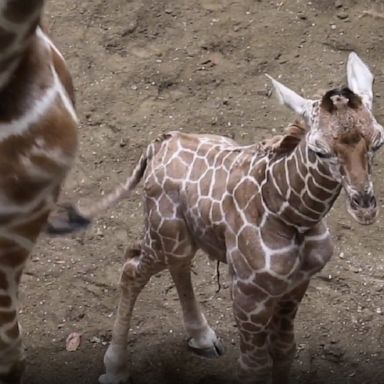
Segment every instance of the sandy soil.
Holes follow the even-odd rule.
[[[73,2],[52,0],[47,5],[46,23],[67,59],[74,77],[80,120],[80,149],[75,168],[68,179],[62,199],[89,202],[124,179],[147,143],[161,132],[178,129],[187,131],[216,133],[234,136],[240,143],[251,143],[279,131],[294,117],[270,97],[265,72],[277,77],[293,88],[310,97],[345,82],[345,63],[348,52],[354,49],[368,62],[376,75],[375,90],[375,110],[379,121],[384,115],[384,80],[382,62],[384,51],[384,7],[381,1],[325,0],[177,0],[86,0]],[[109,339],[118,297],[117,285],[124,247],[140,238],[142,217],[139,188],[131,198],[103,217],[87,232],[70,237],[51,239],[43,237],[35,251],[23,279],[21,316],[28,356],[27,384],[95,383],[103,370],[102,357]],[[328,218],[337,249],[332,261],[312,282],[297,318],[298,355],[294,365],[292,383],[384,384],[384,304],[383,219],[373,226],[360,227],[346,214],[342,196]],[[227,288],[216,294],[215,265],[200,255],[196,260],[194,280],[199,299],[209,320],[225,343],[227,353],[219,360],[203,360],[187,351],[176,292],[167,273],[154,277],[139,299],[135,311],[130,342],[133,383],[138,384],[215,384],[233,376],[238,350],[238,341]],[[75,352],[65,352],[65,338],[73,331],[83,332],[81,348]],[[378,194],[384,196],[383,154],[376,159],[375,183]]]

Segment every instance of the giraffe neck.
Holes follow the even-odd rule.
[[[317,224],[329,211],[340,192],[341,188],[341,184],[334,177],[329,167],[325,161],[320,159],[309,149],[306,138],[304,138],[290,155],[274,160],[272,159],[266,170],[266,182],[261,188],[262,194],[266,209],[273,214],[277,214],[282,220],[288,224],[305,230],[310,228]]]
[[[36,28],[40,20],[43,4],[43,0],[3,0],[0,4],[0,89],[4,88],[8,83],[34,37]]]

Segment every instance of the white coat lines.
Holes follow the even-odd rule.
[[[10,241],[16,244],[25,250],[29,252],[33,249],[34,243],[35,242],[30,240],[24,236],[19,235],[4,228],[0,228],[0,239],[5,239]]]
[[[57,85],[53,84],[43,95],[39,100],[35,100],[30,109],[26,111],[23,115],[15,119],[8,123],[0,123],[0,141],[4,140],[11,136],[17,135],[21,135],[27,131],[31,126],[39,121],[43,115],[47,113],[48,109],[52,106],[58,94],[58,89]]]
[[[36,30],[36,32],[37,36],[43,40],[52,50],[54,50],[57,55],[65,62],[64,58],[60,51],[57,48],[50,38],[47,36],[41,28],[42,27],[38,27]]]
[[[77,120],[76,115],[67,95],[63,93],[63,88],[52,66],[53,82],[51,87],[47,89],[40,99],[34,101],[30,108],[22,115],[6,123],[0,123],[0,142],[5,140],[12,136],[17,136],[22,135],[35,125],[34,124],[38,123],[42,116],[47,114],[48,111],[56,101],[59,94],[66,108],[76,123]]]

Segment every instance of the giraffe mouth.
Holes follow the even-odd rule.
[[[368,203],[362,204],[360,200],[354,196],[354,198],[347,194],[347,211],[352,217],[355,221],[362,225],[369,225],[373,224],[376,220],[378,216],[379,212],[379,208],[377,204],[376,199],[374,195],[369,199]]]

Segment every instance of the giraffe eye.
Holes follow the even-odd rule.
[[[384,144],[384,141],[380,142],[379,143],[374,145],[373,147],[372,145],[371,151],[374,152],[378,151]]]
[[[320,152],[315,152],[318,157],[327,159],[332,157],[332,154],[328,153]]]
[[[330,159],[336,156],[333,155],[335,154],[329,153],[331,152],[320,151],[312,149],[312,150],[315,154],[318,157],[324,159]]]

